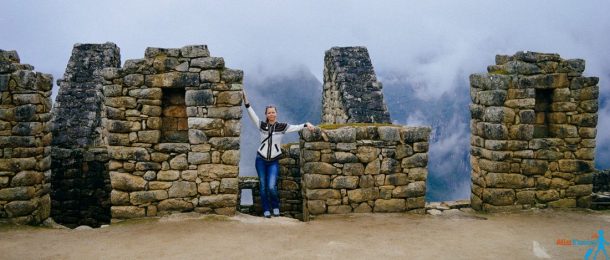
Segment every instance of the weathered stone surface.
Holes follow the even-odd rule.
[[[141,208],[134,206],[112,206],[111,209],[111,214],[113,218],[123,219],[130,218],[136,218],[145,217],[145,208]]]
[[[30,201],[12,201],[8,203],[4,206],[4,208],[9,216],[7,217],[16,217],[28,215],[33,212],[36,208],[37,206],[34,202]]]
[[[307,208],[310,214],[322,214],[326,212],[326,205],[323,200],[308,200],[307,203]]]
[[[338,190],[330,189],[310,189],[306,190],[306,195],[307,199],[312,200],[318,200],[335,199],[339,199],[341,198],[341,194]]]
[[[355,202],[355,203],[373,200],[379,196],[379,193],[377,189],[373,188],[362,188],[360,189],[348,190],[347,194],[350,202]]]
[[[358,176],[364,174],[364,170],[365,170],[364,166],[360,163],[345,163],[343,169],[342,173],[345,175],[351,175]]]
[[[380,151],[379,149],[374,147],[368,146],[360,146],[356,155],[360,161],[360,162],[365,163],[371,162],[372,161],[378,158]]]
[[[32,186],[37,184],[41,184],[44,177],[42,172],[28,171],[23,171],[18,173],[13,177],[11,181],[11,185],[12,187],[21,186]]]
[[[167,191],[163,190],[154,190],[152,191],[141,191],[133,192],[129,194],[130,202],[132,205],[136,205],[148,203],[163,200],[168,198],[168,195]]]
[[[304,164],[303,169],[303,173],[306,174],[320,174],[329,175],[336,174],[337,172],[336,168],[330,164],[322,162],[308,162]]]
[[[188,197],[195,196],[197,193],[197,188],[195,183],[194,182],[182,181],[175,181],[169,189],[168,192],[169,197],[172,198]]]
[[[189,211],[193,210],[194,206],[191,202],[185,201],[181,199],[168,199],[161,201],[157,206],[157,210],[160,211],[178,211],[182,212]]]
[[[366,48],[362,47],[335,47],[325,52],[325,65],[322,107],[323,112],[322,119],[322,123],[350,123],[354,122],[371,123],[390,123],[390,117],[381,92],[382,86],[377,80]]]
[[[332,180],[331,187],[335,189],[354,189],[359,186],[358,185],[359,181],[359,177],[355,176],[337,176]]]
[[[112,171],[110,173],[110,179],[113,189],[116,189],[124,191],[135,191],[144,190],[147,182],[141,177],[132,175],[131,174]]]
[[[205,196],[199,197],[199,206],[211,207],[215,208],[228,207],[232,207],[236,205],[237,205],[237,195],[235,194],[221,194],[219,195],[215,195]]]
[[[406,203],[404,199],[391,199],[387,200],[383,199],[376,199],[375,202],[374,211],[377,212],[401,212],[406,210]]]
[[[198,167],[199,176],[203,177],[214,178],[233,178],[237,177],[238,173],[238,166],[231,165],[217,164],[203,164]]]
[[[330,187],[330,176],[328,175],[314,174],[307,174],[303,176],[305,187],[309,189],[326,188]]]
[[[511,205],[514,203],[515,199],[515,191],[511,189],[500,189],[488,188],[483,190],[483,197],[482,199],[492,205],[497,206],[502,206]]]

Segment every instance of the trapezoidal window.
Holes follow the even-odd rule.
[[[553,89],[535,89],[535,106],[534,110],[536,114],[536,117],[534,127],[534,138],[545,138],[549,137],[549,120],[550,122],[549,114],[551,111]]]
[[[163,89],[162,108],[162,119],[161,138],[161,142],[170,143],[188,143],[188,121],[185,102],[185,89],[169,88],[167,89]]]

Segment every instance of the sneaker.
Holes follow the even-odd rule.
[[[273,210],[273,214],[275,217],[279,217],[280,216],[280,212],[278,208],[274,208]]]
[[[270,218],[271,216],[270,212],[268,211],[264,211],[264,217],[266,218]]]

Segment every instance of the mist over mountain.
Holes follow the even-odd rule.
[[[396,73],[381,73],[380,78],[384,86],[384,94],[393,123],[404,125],[424,125],[432,127],[428,165],[428,178],[426,200],[431,201],[436,201],[462,199],[468,198],[470,191],[470,174],[469,155],[470,131],[469,126],[470,114],[468,108],[470,100],[468,82],[462,81],[456,82],[457,86],[441,94],[437,97],[417,95],[416,87],[411,82],[409,76]]]

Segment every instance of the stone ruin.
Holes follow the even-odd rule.
[[[57,80],[60,88],[56,104],[51,114],[52,76],[33,71],[33,66],[21,64],[15,51],[0,51],[0,219],[16,223],[37,224],[51,216],[67,226],[87,225],[96,226],[118,219],[156,216],[185,211],[231,215],[238,209],[255,214],[261,213],[257,178],[238,178],[239,146],[243,71],[226,68],[221,57],[211,57],[206,45],[185,46],[179,49],[147,48],[143,59],[127,60],[121,69],[119,48],[112,44],[76,44],[62,80]],[[512,56],[496,56],[496,65],[488,66],[488,73],[471,75],[471,142],[472,186],[471,205],[475,210],[502,211],[536,207],[590,207],[592,191],[604,195],[609,189],[607,175],[593,175],[593,169],[599,90],[597,77],[583,77],[584,60],[563,60],[556,54],[520,52]],[[359,47],[331,48],[325,55],[323,122],[330,123],[315,131],[302,130],[299,144],[284,144],[278,183],[283,215],[307,221],[319,214],[362,212],[427,212],[425,199],[430,128],[368,123],[388,123],[390,119],[366,49]],[[240,189],[253,189],[254,205],[246,208],[239,205]],[[439,203],[436,208],[457,209],[468,205],[461,202],[455,205]]]
[[[377,80],[367,50],[363,47],[336,47],[325,52],[324,82],[322,105],[322,121],[330,126],[327,130],[311,132],[305,129],[300,134],[300,144],[288,144],[283,147],[284,156],[280,161],[280,174],[278,180],[278,188],[281,202],[280,206],[283,215],[307,221],[316,215],[329,214],[380,212],[404,212],[425,213],[425,198],[430,127],[407,127],[389,124],[390,118],[381,91],[382,85]],[[239,207],[242,212],[262,215],[257,177],[241,177],[240,182],[240,189],[252,189],[254,206]],[[386,126],[372,125],[351,125],[348,123],[386,123]]]
[[[102,137],[103,133],[101,121],[103,111],[104,97],[102,90],[103,81],[96,71],[108,67],[120,68],[120,50],[113,42],[104,44],[75,44],[63,78],[58,81],[59,91],[52,111],[53,115],[52,133],[53,135],[51,172],[52,192],[51,196],[53,205],[51,215],[55,221],[66,226],[73,227],[84,225],[95,227],[110,223],[110,199],[111,185],[107,165],[109,160],[107,150]]]
[[[34,67],[27,64],[21,64],[17,52],[0,50],[0,219],[7,219],[11,222],[23,224],[35,224],[41,222],[49,217],[51,208],[51,199],[49,193],[51,185],[50,157],[51,134],[49,130],[49,124],[51,117],[51,103],[52,75],[33,71]]]
[[[470,75],[471,107],[471,145],[472,185],[471,204],[474,209],[488,211],[501,211],[537,207],[589,207],[592,184],[599,90],[597,77],[584,77],[585,61],[580,59],[563,60],[558,54],[519,52],[512,56],[496,55],[496,65],[488,66],[488,73]]]
[[[366,47],[334,47],[325,52],[324,63],[324,76],[321,124],[365,123],[391,123],[390,115],[383,97],[381,82],[378,82]]]
[[[111,198],[111,215],[116,219],[163,215],[172,212],[192,211],[228,215],[233,215],[237,207],[240,122],[242,114],[241,107],[242,71],[226,68],[224,58],[211,56],[206,45],[197,45],[175,49],[147,48],[144,59],[127,60],[122,68],[105,68],[100,72],[104,79],[103,92],[105,97],[103,122],[110,161],[108,165],[112,187]]]
[[[356,127],[341,127],[337,129],[311,132],[306,130],[302,132],[302,138],[299,147],[301,151],[301,171],[303,175],[304,210],[305,220],[309,220],[309,215],[382,212],[402,212],[425,213],[425,201],[430,127],[380,126],[358,126]]]

